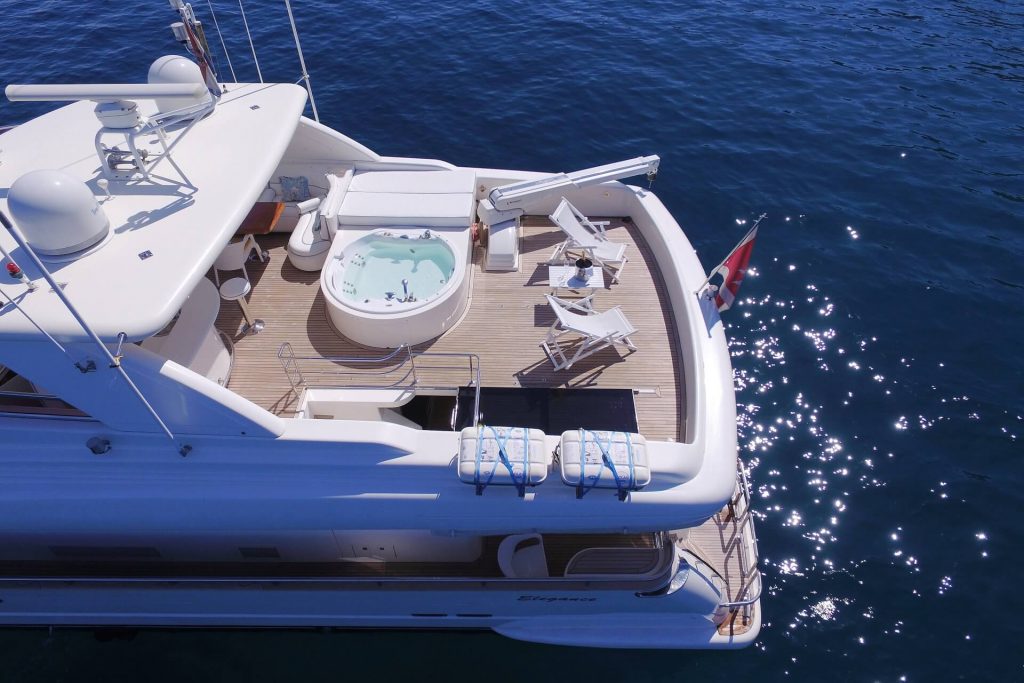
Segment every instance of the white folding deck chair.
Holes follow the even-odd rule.
[[[605,270],[614,282],[618,282],[620,274],[628,260],[625,254],[627,245],[609,241],[605,235],[603,227],[606,223],[591,221],[563,197],[555,212],[548,217],[566,234],[567,239],[556,248],[549,260],[550,263],[561,263],[567,252],[575,250],[585,251],[591,259]]]
[[[556,371],[571,368],[574,363],[612,345],[619,344],[633,351],[638,350],[628,337],[637,331],[618,306],[603,312],[595,312],[590,305],[593,295],[577,300],[567,300],[547,295],[548,302],[556,316],[556,320],[549,329],[546,338],[541,344],[553,364]],[[569,333],[581,337],[573,352],[571,343],[563,345],[558,340]]]

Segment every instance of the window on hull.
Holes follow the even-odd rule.
[[[88,417],[87,414],[61,399],[38,387],[28,380],[7,367],[0,365],[0,413],[7,413],[75,417]]]

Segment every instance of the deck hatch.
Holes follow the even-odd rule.
[[[580,428],[638,433],[634,392],[630,389],[581,389],[549,388],[483,387],[480,391],[480,409],[483,423],[488,423],[488,416],[501,416],[501,423],[542,430],[547,434],[559,434],[564,431]],[[456,430],[472,426],[473,388],[463,387],[459,394],[456,415]]]

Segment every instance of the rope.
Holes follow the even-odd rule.
[[[238,0],[244,27],[247,35],[260,83],[264,82],[258,60],[255,50],[253,40],[248,25],[244,8],[243,0]]]
[[[233,81],[238,83],[233,67],[218,21],[212,5],[212,0],[207,0],[207,4],[217,32],[222,48],[224,54],[229,67]]]

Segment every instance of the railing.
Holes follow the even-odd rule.
[[[750,502],[750,487],[743,464],[738,459],[737,492],[728,505],[730,513],[736,521],[739,536],[739,540],[733,547],[738,554],[741,574],[744,585],[736,600],[720,603],[719,607],[728,609],[732,612],[742,609],[744,617],[749,617],[752,605],[759,600],[762,590],[762,577],[758,566],[759,558],[758,545]],[[743,542],[749,538],[749,544]]]
[[[476,354],[466,353],[417,352],[407,345],[402,345],[390,353],[379,357],[348,357],[296,356],[289,342],[280,345],[277,355],[296,395],[306,388],[358,390],[404,389],[427,391],[452,391],[464,386],[474,387],[473,422],[478,423],[480,402],[480,361]],[[440,379],[454,376],[462,378],[451,382]]]

